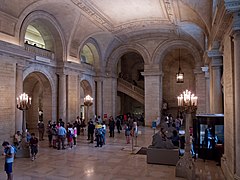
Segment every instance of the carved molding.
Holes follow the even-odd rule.
[[[92,19],[100,24],[110,31],[112,31],[113,27],[111,23],[104,17],[99,13],[97,9],[92,6],[91,7],[88,3],[83,0],[72,0],[72,2],[76,5],[85,13]]]
[[[138,29],[148,29],[148,27],[152,27],[157,26],[155,27],[169,26],[170,24],[174,24],[175,20],[174,17],[173,4],[171,0],[164,0],[164,3],[165,7],[169,20],[161,20],[157,18],[155,19],[148,20],[144,19],[140,20],[138,19],[135,21],[130,22],[119,25],[114,27],[114,25],[105,17],[103,12],[102,12],[98,9],[93,4],[89,4],[87,0],[71,0],[74,4],[80,8],[89,18],[95,22],[96,22],[108,30],[108,31],[116,33],[122,33],[122,31],[127,32]],[[172,31],[173,30],[169,31],[172,32]]]
[[[164,0],[165,6],[169,19],[171,23],[175,24],[175,17],[173,8],[173,4],[171,0]]]
[[[228,12],[235,12],[240,10],[240,1],[238,0],[224,0],[225,4],[225,7]]]
[[[232,18],[232,16],[229,12],[228,14],[224,5],[224,1],[220,1],[218,7],[219,7],[216,13],[216,18],[214,20],[211,34],[212,34],[210,42],[211,44],[214,41],[221,41],[230,25]]]

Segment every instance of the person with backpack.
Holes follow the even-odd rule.
[[[12,170],[14,159],[14,155],[15,151],[13,147],[8,143],[10,142],[4,141],[2,145],[4,148],[4,153],[3,151],[2,155],[5,156],[5,163],[4,168],[5,166],[4,170],[5,169],[7,175],[7,179],[9,180],[13,180],[13,175]]]

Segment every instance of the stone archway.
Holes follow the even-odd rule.
[[[46,76],[40,72],[33,72],[29,74],[28,74],[24,80],[23,85],[23,89],[28,95],[32,97],[32,104],[30,108],[27,112],[26,114],[26,118],[27,128],[31,130],[35,129],[37,128],[37,124],[39,120],[43,120],[44,124],[46,125],[48,121],[48,120],[52,120],[52,110],[53,112],[52,105],[52,90],[50,82]],[[40,112],[42,112],[42,115],[40,115]]]
[[[24,45],[25,34],[28,26],[30,25],[37,29],[41,35],[45,43],[46,49],[54,53],[55,60],[57,60],[57,62],[65,61],[66,59],[66,46],[65,39],[59,24],[58,23],[55,18],[46,12],[42,11],[33,11],[24,18],[21,25],[18,33],[19,37],[20,45]]]

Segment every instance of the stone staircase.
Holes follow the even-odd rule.
[[[137,101],[143,104],[144,104],[144,90],[123,79],[119,78],[118,77],[117,85],[117,89],[118,91],[123,93],[131,97]]]

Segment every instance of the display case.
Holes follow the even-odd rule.
[[[222,114],[198,114],[194,120],[193,121],[194,133],[193,131],[194,141],[194,147],[197,154],[198,152],[198,157],[204,159],[214,160],[218,160],[222,153],[223,153],[224,135],[224,115]]]

